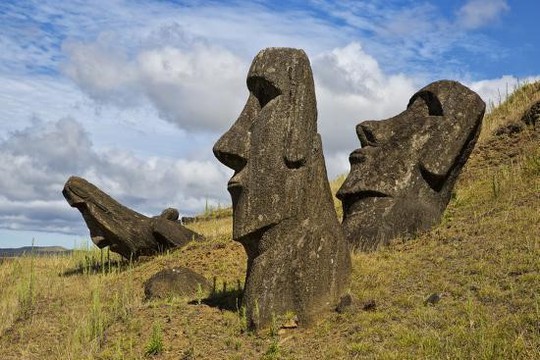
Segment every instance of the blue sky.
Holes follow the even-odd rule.
[[[1,1],[0,6],[0,211],[0,247],[17,247],[31,244],[72,246],[88,239],[88,231],[78,211],[69,207],[60,192],[69,175],[83,176],[125,204],[146,215],[157,215],[164,207],[177,207],[184,216],[202,212],[207,203],[216,206],[231,203],[225,186],[231,172],[215,160],[211,151],[213,143],[235,121],[247,96],[245,79],[251,60],[260,49],[271,46],[302,47],[310,57],[316,84],[319,122],[330,178],[348,172],[348,154],[358,146],[354,128],[359,121],[385,118],[401,112],[412,94],[427,83],[444,78],[458,80],[477,91],[488,104],[495,104],[520,82],[538,80],[540,47],[535,16],[540,13],[540,3],[508,0],[397,1],[328,1],[324,0],[276,2],[254,1],[52,1]]]

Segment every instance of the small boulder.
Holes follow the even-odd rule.
[[[441,299],[442,294],[436,293],[432,293],[431,295],[424,300],[424,305],[428,306],[429,305],[434,305],[438,303]]]
[[[167,208],[162,211],[162,212],[158,217],[173,221],[177,221],[179,217],[179,212],[177,209],[173,208]]]
[[[374,299],[370,299],[370,300],[365,301],[362,306],[362,309],[365,311],[375,311],[377,307],[377,305]]]
[[[155,274],[144,283],[145,300],[156,299],[163,299],[171,297],[191,297],[202,291],[202,295],[207,296],[206,295],[211,289],[211,285],[205,277],[195,272],[188,268],[182,267],[175,267],[177,268],[165,269]]]

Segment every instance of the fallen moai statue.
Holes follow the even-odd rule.
[[[412,96],[406,110],[400,114],[387,120],[362,122],[357,126],[356,131],[362,147],[350,154],[351,171],[336,196],[342,201],[344,214],[342,226],[346,236],[353,248],[368,251],[387,243],[394,237],[408,235],[430,228],[439,222],[450,199],[452,190],[458,175],[469,157],[478,137],[485,108],[485,104],[476,93],[457,82],[442,80],[428,85]]]
[[[309,323],[319,311],[335,307],[348,284],[351,268],[350,252],[336,214],[326,172],[320,136],[317,132],[317,113],[313,78],[308,58],[302,50],[286,48],[270,48],[261,51],[254,59],[247,77],[247,86],[250,92],[245,107],[237,120],[215,145],[213,151],[218,160],[235,171],[228,184],[233,204],[233,238],[244,246],[248,259],[246,280],[242,303],[245,307],[249,325],[256,328],[267,326],[273,317],[292,312],[298,317],[300,325]]]
[[[178,210],[170,208],[163,211],[161,215],[149,218],[122,205],[94,185],[82,178],[73,176],[68,179],[62,192],[70,206],[77,208],[81,213],[90,231],[92,241],[100,248],[109,246],[111,251],[118,253],[127,259],[137,258],[139,256],[148,256],[157,254],[166,250],[184,246],[193,240],[201,240],[202,236],[182,226],[178,219]]]

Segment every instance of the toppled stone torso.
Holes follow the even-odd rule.
[[[129,260],[141,256],[151,256],[167,250],[187,245],[191,240],[202,240],[202,236],[186,228],[177,220],[179,215],[178,210],[170,208],[164,210],[160,216],[150,218],[134,211],[122,205],[94,185],[82,178],[73,176],[68,179],[62,192],[69,204],[80,211],[89,229],[92,241],[101,249],[109,245],[110,250],[119,254]]]

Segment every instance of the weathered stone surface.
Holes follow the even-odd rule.
[[[302,50],[283,48],[270,48],[261,51],[254,59],[247,78],[247,85],[250,92],[247,102],[238,119],[214,146],[214,154],[221,162],[236,171],[227,185],[233,201],[233,238],[244,246],[248,257],[248,264],[243,301],[251,327],[267,326],[273,315],[279,316],[290,310],[297,315],[301,325],[309,322],[318,311],[335,307],[349,279],[350,269],[350,254],[335,212],[326,173],[320,137],[317,133],[317,113],[313,78],[308,58]]]
[[[172,297],[187,297],[200,296],[205,297],[210,291],[212,287],[209,281],[203,276],[188,268],[182,267],[175,267],[177,268],[166,269],[158,272],[148,279],[144,284],[144,292],[146,300],[155,299],[166,299]]]
[[[160,216],[149,218],[122,205],[94,185],[82,178],[73,176],[68,179],[62,192],[69,204],[80,211],[90,231],[92,241],[100,248],[109,246],[111,251],[118,253],[127,259],[136,258],[141,255],[148,256],[156,254],[172,248],[181,247],[193,240],[201,240],[202,236],[182,226],[178,219],[178,210],[169,208],[164,210]]]
[[[171,208],[166,208],[168,209],[164,209],[160,215],[156,217],[160,217],[169,220],[173,221],[177,221],[179,218],[179,212],[177,209]]]
[[[366,121],[359,124],[356,129],[362,147],[350,154],[351,171],[336,196],[342,201],[344,215],[342,226],[349,241],[355,249],[373,250],[397,236],[409,235],[422,230],[426,230],[438,223],[449,201],[454,184],[461,169],[467,160],[477,140],[485,108],[485,104],[476,93],[457,82],[444,80],[432,83],[414,94],[404,112],[390,119],[379,121]]]

